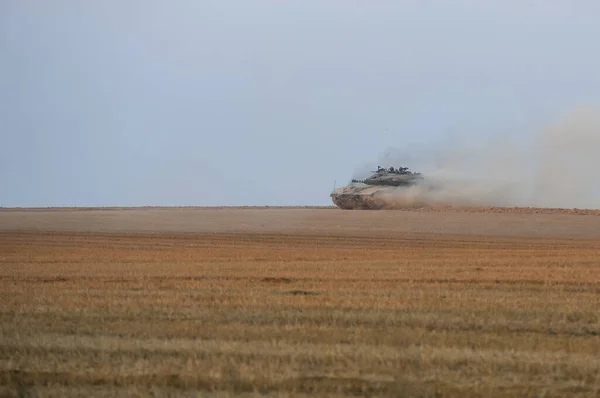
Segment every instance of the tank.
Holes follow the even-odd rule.
[[[389,206],[389,202],[385,198],[398,193],[404,189],[421,183],[424,179],[421,173],[411,171],[406,167],[393,168],[395,167],[383,168],[378,166],[377,171],[373,171],[371,176],[363,180],[359,180],[353,179],[348,185],[333,190],[330,195],[334,204],[341,209],[383,209]]]

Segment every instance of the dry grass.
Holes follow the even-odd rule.
[[[370,237],[329,232],[299,235],[279,233],[164,233],[0,232],[0,387],[0,396],[255,396],[518,396],[599,396],[600,384],[600,240],[493,237],[403,233]]]

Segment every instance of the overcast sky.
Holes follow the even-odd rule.
[[[424,148],[441,147],[455,136],[502,139],[502,134],[525,134],[582,105],[600,103],[600,8],[595,1],[329,1],[119,0],[85,1],[2,0],[0,10],[0,206],[275,205],[329,205],[332,186],[346,183],[360,166],[377,163],[390,147],[416,153]]]

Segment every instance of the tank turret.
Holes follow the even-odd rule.
[[[373,172],[371,176],[363,180],[352,179],[352,183],[363,183],[367,185],[392,186],[408,186],[413,185],[423,178],[421,173],[416,173],[411,171],[406,167],[395,168],[391,167],[387,169],[378,166],[378,170]]]

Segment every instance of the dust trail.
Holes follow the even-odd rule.
[[[505,135],[492,140],[478,142],[468,138],[457,139],[436,148],[396,148],[388,150],[377,162],[383,166],[407,166],[424,174],[426,178],[425,185],[403,189],[400,194],[389,195],[384,198],[393,207],[434,205],[481,206],[510,206],[600,209],[600,108],[581,108],[529,135]],[[364,168],[357,175],[364,174]]]

